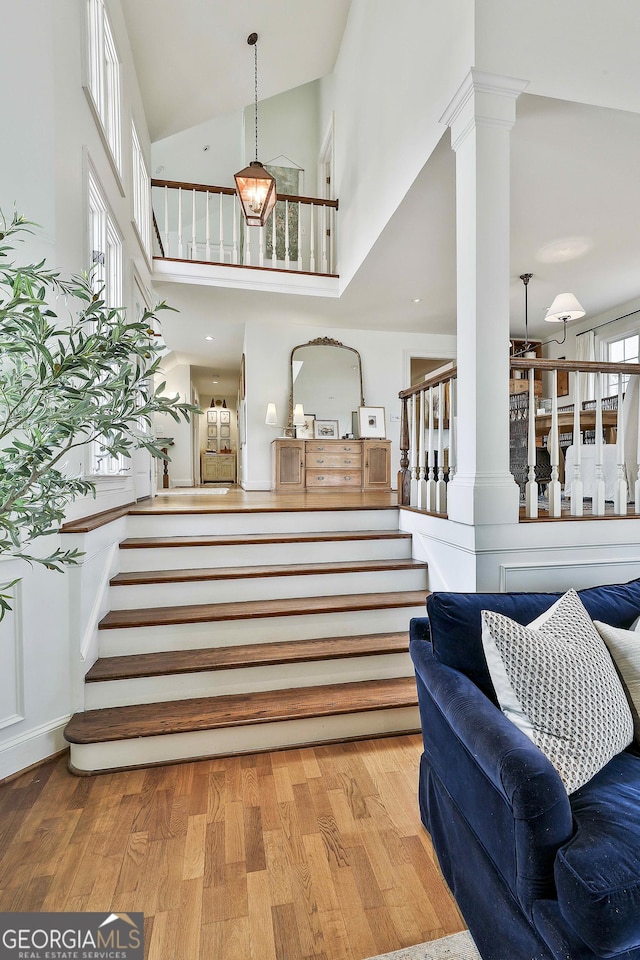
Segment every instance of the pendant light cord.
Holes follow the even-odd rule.
[[[254,46],[254,97],[255,107],[254,111],[255,119],[255,160],[258,161],[258,72],[257,49],[257,37]]]

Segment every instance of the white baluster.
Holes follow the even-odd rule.
[[[592,514],[598,516],[603,516],[605,512],[605,485],[603,465],[603,454],[602,399],[602,374],[599,370],[595,375],[596,401],[595,432],[595,468],[594,491],[592,502]]]
[[[232,248],[232,262],[237,265],[238,262],[238,224],[239,204],[235,195],[234,194],[233,207],[233,225]]]
[[[309,268],[311,273],[315,272],[315,225],[314,221],[315,215],[315,204],[310,204],[310,229],[309,233],[310,239],[310,263]]]
[[[581,459],[580,401],[580,371],[574,371],[573,378],[574,416],[573,424],[574,474],[571,480],[570,492],[571,500],[571,516],[583,516],[584,508],[584,485],[582,480]]]
[[[527,518],[538,518],[538,484],[535,476],[536,458],[537,454],[535,424],[536,408],[535,385],[534,368],[528,370],[529,384],[528,429],[528,445],[527,449],[528,471],[528,480],[525,487],[525,514]]]
[[[418,469],[417,508],[425,511],[427,503],[427,491],[425,461],[425,419],[424,415],[425,409],[425,394],[423,389],[416,397],[417,401],[419,397],[418,436]]]
[[[334,243],[335,215],[335,211],[332,207],[328,209],[329,232],[328,241],[328,271],[333,273],[334,266],[333,262],[334,258]]]
[[[449,484],[455,475],[457,463],[457,379],[453,378],[449,381],[450,389],[450,408],[449,431]]]
[[[264,266],[265,240],[265,229],[263,225],[259,227],[259,266]]]
[[[298,215],[297,222],[297,249],[298,253],[297,262],[297,268],[300,272],[303,268],[302,257],[302,232],[301,228],[302,224],[302,205],[298,201],[297,206]]]
[[[326,208],[323,204],[322,209],[322,273],[328,273],[327,248],[327,221]]]
[[[220,263],[224,263],[225,259],[224,242],[224,217],[223,194],[219,193],[218,213],[219,217],[219,244],[218,259]]]
[[[244,265],[251,265],[251,240],[252,228],[246,225],[245,232],[244,259]]]
[[[183,260],[183,250],[182,227],[182,188],[178,188],[178,258]]]
[[[436,483],[434,469],[434,414],[433,410],[434,388],[430,386],[429,391],[429,409],[428,432],[428,465],[427,488],[427,509],[435,513],[437,504],[436,495]]]
[[[417,475],[417,462],[416,439],[417,434],[416,413],[416,395],[411,396],[410,413],[410,475],[411,479],[410,484],[410,506],[416,507],[418,494],[417,491],[418,486]]]
[[[205,259],[209,262],[211,259],[210,230],[210,195],[209,191],[206,191],[205,198]]]
[[[191,251],[191,260],[197,260],[197,246],[196,223],[196,191],[192,189],[192,228]]]
[[[290,269],[290,246],[289,223],[289,204],[287,199],[284,202],[285,232],[285,269]]]
[[[615,487],[614,506],[614,513],[617,515],[626,515],[627,511],[627,485],[625,472],[624,451],[624,424],[622,407],[623,403],[623,375],[618,372],[618,399],[617,422],[616,458],[617,474]]]
[[[276,218],[277,202],[272,212],[271,228],[272,232],[272,267],[276,268],[277,264],[277,254],[276,247],[277,243],[276,224]]]
[[[636,410],[638,418],[637,427],[637,453],[636,457],[637,473],[637,478],[635,482],[634,493],[634,511],[636,514],[640,513],[640,403],[636,403]],[[631,386],[631,381],[630,379],[627,389],[629,390]]]
[[[551,429],[549,437],[551,469],[551,481],[548,488],[548,511],[550,517],[561,517],[561,485],[559,481],[559,445],[557,391],[557,370],[553,370],[551,374],[552,394],[552,418]]]
[[[438,388],[438,478],[436,488],[436,494],[437,512],[442,513],[447,513],[447,489],[444,477],[444,446],[443,435],[445,415],[443,384],[439,383]]]

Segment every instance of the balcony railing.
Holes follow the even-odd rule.
[[[401,457],[398,478],[398,504],[419,510],[447,516],[447,484],[454,475],[456,464],[456,432],[455,428],[457,375],[456,368],[451,368],[399,393],[402,404],[401,433],[400,441]]]
[[[155,256],[164,259],[334,276],[336,263],[336,218],[339,201],[278,194],[274,211],[264,227],[246,227],[234,188],[153,179],[151,183],[156,241]]]
[[[522,375],[524,390],[509,396],[510,469],[521,491],[521,519],[640,515],[640,364],[548,360],[512,358],[509,367]],[[457,373],[454,368],[400,393],[402,408],[400,471],[398,477],[399,505],[447,517],[447,485],[456,469],[456,401]],[[541,377],[545,399],[538,396]],[[559,378],[565,382],[559,396]]]

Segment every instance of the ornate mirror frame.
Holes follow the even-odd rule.
[[[360,353],[355,349],[336,340],[328,337],[320,337],[313,340],[303,343],[297,345],[292,349],[290,357],[290,387],[289,400],[288,423],[286,430],[286,434],[291,437],[295,436],[295,429],[293,425],[294,391],[293,364],[296,350],[306,347],[313,346],[327,347],[327,346],[339,348],[350,351],[355,355],[357,359],[359,379],[360,406],[365,406],[363,388],[362,365]]]

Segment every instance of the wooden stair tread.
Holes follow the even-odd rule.
[[[304,615],[338,612],[396,608],[424,604],[428,590],[361,594],[232,602],[110,611],[99,623],[99,629],[106,629],[248,619],[258,617],[270,617]]]
[[[98,659],[84,678],[88,682],[95,682],[150,677],[267,665],[317,661],[408,651],[408,632],[399,632],[358,636],[325,638],[312,640],[284,641],[208,649],[198,649],[130,655]]]
[[[202,546],[216,546],[262,544],[284,544],[304,542],[325,542],[359,540],[411,539],[412,534],[394,530],[367,530],[363,531],[344,531],[278,534],[274,533],[262,534],[246,534],[166,537],[152,538],[127,538],[120,543],[120,549],[145,549]]]
[[[350,504],[329,499],[326,491],[321,491],[318,500],[313,502],[307,497],[301,500],[299,493],[295,495],[295,505],[289,501],[275,504],[253,506],[246,503],[240,506],[232,501],[225,501],[224,497],[216,497],[216,503],[209,505],[200,502],[187,504],[158,506],[157,501],[147,507],[137,505],[128,509],[126,514],[133,516],[197,515],[206,514],[220,515],[243,514],[288,513],[340,512],[399,510],[398,504],[368,502]]]
[[[292,720],[411,706],[418,704],[414,677],[367,681],[223,696],[91,710],[73,715],[63,732],[70,743],[93,743],[223,728],[233,726]]]
[[[311,575],[318,574],[340,574],[352,572],[364,572],[402,570],[426,570],[426,563],[408,558],[390,560],[378,559],[359,561],[343,561],[306,564],[280,564],[209,568],[177,569],[153,571],[139,571],[120,573],[113,577],[109,583],[113,586],[122,586],[215,580],[251,579],[256,578]]]

